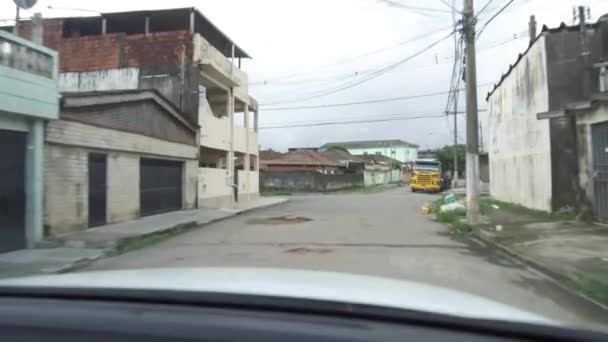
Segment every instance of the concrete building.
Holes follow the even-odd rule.
[[[489,146],[490,192],[495,198],[546,211],[553,211],[565,207],[571,207],[584,211],[593,209],[596,217],[603,221],[608,221],[608,180],[604,175],[604,169],[608,163],[607,152],[608,118],[605,103],[608,98],[606,68],[608,64],[608,19],[605,15],[598,23],[569,26],[564,24],[554,29],[543,28],[541,33],[532,40],[529,47],[517,60],[488,95],[489,109]]]
[[[119,222],[173,210],[191,209],[196,206],[196,192],[198,165],[197,127],[184,118],[182,114],[155,90],[133,90],[129,91],[119,91],[64,93],[60,120],[50,122],[47,126],[45,140],[45,227],[49,236],[57,235],[106,224]]]
[[[265,159],[261,160],[261,170],[267,172],[278,172],[311,171],[327,174],[334,174],[339,172],[340,164],[317,152],[310,150],[295,150],[281,155],[277,158],[273,159]]]
[[[248,95],[248,76],[239,68],[242,58],[249,58],[248,54],[231,40],[195,8],[165,10],[107,13],[91,17],[45,19],[44,44],[59,51],[61,58],[60,90],[66,92],[130,91],[140,89],[154,89],[191,123],[199,127],[197,138],[199,162],[196,190],[198,206],[231,206],[236,201],[252,200],[258,197],[258,148],[257,129],[258,115],[257,102]],[[31,23],[24,21],[20,30],[26,38],[31,32]]]
[[[58,60],[57,52],[0,30],[0,150],[3,158],[0,167],[0,252],[30,247],[43,238],[43,218],[44,124],[57,118],[59,109],[59,94],[57,88]]]
[[[346,149],[351,155],[381,155],[398,160],[403,163],[414,162],[417,158],[417,153],[418,145],[395,139],[393,140],[384,140],[362,141],[339,142],[327,143],[320,147],[320,151],[326,151],[333,147],[340,147]]]

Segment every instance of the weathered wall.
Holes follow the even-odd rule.
[[[391,176],[391,170],[364,170],[364,186],[372,186],[388,184]]]
[[[44,152],[45,156],[44,179],[45,192],[44,201],[44,225],[46,234],[55,235],[73,231],[86,229],[88,221],[88,153],[85,149],[55,145],[46,144]]]
[[[588,101],[590,94],[597,91],[599,87],[599,79],[598,68],[592,68],[591,64],[600,61],[602,47],[600,30],[585,30],[584,36],[579,30],[561,30],[545,35],[546,43],[547,75],[549,94],[549,110],[554,111],[563,110],[569,105],[583,101]]]
[[[603,122],[608,121],[608,104],[599,105],[588,111],[582,113],[578,113],[576,119],[577,140],[578,154],[578,178],[580,186],[584,192],[586,198],[580,199],[592,207],[595,201],[593,172],[594,174],[593,161],[593,153],[592,144],[591,125]]]
[[[84,72],[67,72],[59,74],[59,90],[62,92],[81,92],[102,91],[122,89],[138,89],[139,81],[139,68],[124,68],[120,69],[115,69],[99,70]]]
[[[363,185],[363,174],[324,174],[312,171],[302,171],[298,172],[260,172],[260,192],[279,191],[308,192],[321,192],[335,190]]]
[[[139,180],[140,176],[139,172],[140,158],[137,154],[113,152],[107,155],[107,219],[108,223],[113,223],[130,220],[139,217],[139,209],[140,199],[139,188],[140,184]]]
[[[199,207],[212,207],[216,208],[229,206],[232,202],[233,194],[233,189],[231,185],[235,181],[229,177],[230,175],[227,169],[206,168],[198,168],[198,191]]]
[[[109,128],[138,134],[160,139],[184,144],[197,145],[197,136],[196,132],[186,126],[176,118],[169,114],[153,100],[146,100],[148,101],[130,102],[109,105],[102,105],[82,107],[64,108],[61,113],[61,117],[71,119],[105,128]]]
[[[198,159],[198,148],[195,146],[165,141],[137,134],[123,132],[111,129],[106,129],[78,122],[63,120],[49,121],[46,128],[46,141],[58,144],[102,149],[109,150],[140,153],[152,156],[164,156],[183,159]]]
[[[500,200],[516,203],[535,209],[552,211],[552,193],[551,150],[549,120],[537,120],[537,113],[547,112],[549,108],[545,42],[545,37],[541,36],[488,100],[489,104],[489,139],[490,191],[492,196]]]
[[[196,203],[196,189],[198,164],[196,147],[164,141],[135,134],[100,128],[76,122],[59,120],[48,123],[46,134],[45,153],[45,227],[48,234],[55,235],[88,228],[88,155],[92,152],[107,154],[107,222],[112,223],[137,218],[139,214],[139,170],[141,157],[177,159],[185,161],[183,188],[182,188],[184,208],[194,208]]]

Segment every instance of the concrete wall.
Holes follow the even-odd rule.
[[[259,172],[254,171],[250,171],[238,170],[238,201],[240,202],[254,200],[259,197]]]
[[[324,174],[312,171],[303,171],[299,172],[260,172],[260,188],[261,192],[280,191],[307,192],[320,192],[336,190],[363,185],[363,174]]]
[[[228,206],[232,204],[233,194],[233,189],[231,185],[234,181],[230,176],[229,172],[225,169],[207,168],[198,168],[198,191],[199,207],[207,207],[218,208]]]
[[[489,140],[488,145],[491,183],[490,184],[490,194],[497,199],[520,204],[530,208],[552,211],[552,191],[551,150],[549,120],[537,120],[537,113],[548,111],[548,97],[545,41],[542,35],[488,100],[489,104]]]
[[[231,122],[227,115],[220,118],[214,116],[206,100],[201,99],[200,103],[199,112],[200,140],[200,145],[207,147],[228,151],[230,148],[230,126]]]
[[[372,186],[388,184],[391,177],[391,170],[364,170],[364,186]]]
[[[80,92],[101,91],[121,89],[138,89],[139,81],[139,68],[123,68],[119,69],[98,70],[85,72],[68,72],[59,74],[59,90],[62,92]]]
[[[585,197],[580,201],[585,201],[588,205],[593,206],[595,201],[593,172],[594,174],[593,163],[593,153],[592,144],[591,125],[597,123],[608,121],[608,104],[603,104],[583,113],[577,114],[576,121],[578,156],[578,176],[579,184],[583,191]]]
[[[112,223],[130,220],[139,217],[140,192],[140,157],[136,154],[115,152],[108,154],[107,160],[107,217],[108,223]]]
[[[414,162],[417,158],[417,148],[409,147],[398,146],[393,148],[388,147],[386,148],[348,148],[348,152],[353,155],[361,155],[366,154],[373,155],[378,152],[383,155],[389,157],[396,159],[402,162]],[[394,149],[395,154],[390,153]]]
[[[184,209],[194,208],[196,204],[196,188],[198,164],[196,147],[168,142],[148,137],[96,127],[80,123],[59,120],[48,123],[46,135],[45,158],[45,228],[49,235],[56,235],[88,228],[88,155],[92,152],[107,154],[107,223],[121,222],[139,217],[139,193],[140,157],[180,160],[184,161],[182,190]]]

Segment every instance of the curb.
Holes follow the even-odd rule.
[[[471,233],[466,235],[469,239],[488,244],[515,259],[521,262],[539,272],[554,282],[557,286],[571,294],[579,297],[589,302],[594,304],[604,310],[608,311],[608,306],[565,284],[572,283],[572,279],[565,275],[555,271],[548,267],[526,256],[500,244],[482,236],[479,232],[474,229]]]
[[[225,216],[216,218],[203,222],[192,221],[180,223],[162,230],[134,237],[129,237],[118,239],[110,243],[111,247],[102,248],[103,252],[99,257],[79,259],[64,265],[48,273],[49,274],[58,274],[72,272],[86,267],[99,260],[124,254],[134,250],[156,244],[174,236],[221,221],[232,218],[240,214],[252,211],[258,209],[264,209],[280,205],[288,202],[290,200],[286,199],[282,201],[262,206],[248,208],[238,212],[232,213],[227,212]],[[138,244],[147,239],[152,239],[144,246],[138,246]]]

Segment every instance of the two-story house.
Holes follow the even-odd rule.
[[[220,207],[231,206],[237,201],[255,199],[258,195],[257,102],[248,95],[248,76],[239,68],[242,58],[249,58],[248,54],[193,7],[177,9],[111,13],[88,17],[51,18],[44,20],[43,44],[59,52],[60,59],[59,88],[63,95],[60,120],[47,128],[45,224],[49,234],[56,234],[167,211],[206,206]],[[20,34],[27,39],[31,36],[32,26],[30,21],[21,21]]]

